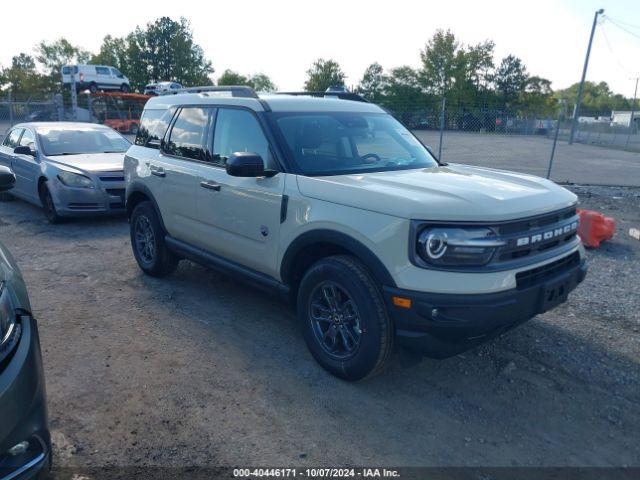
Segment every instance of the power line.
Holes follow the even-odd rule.
[[[632,31],[621,25],[609,17],[605,18],[612,24],[616,26],[627,33],[639,39],[640,39],[640,34],[638,34]]]
[[[605,43],[611,55],[621,69],[625,71],[626,73],[630,74],[634,74],[638,73],[631,70],[630,70],[623,65],[619,58],[614,52],[605,30],[605,28],[601,28],[601,31],[605,40]]]
[[[618,19],[613,19],[610,17],[606,15],[603,15],[603,17],[615,22],[617,22],[631,28],[640,29],[640,26],[628,23]]]

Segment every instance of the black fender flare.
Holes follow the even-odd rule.
[[[144,184],[138,181],[134,181],[128,186],[126,194],[126,200],[125,204],[126,206],[127,216],[129,219],[132,212],[129,207],[129,201],[132,196],[136,194],[142,194],[149,199],[150,203],[151,202],[160,222],[162,228],[164,232],[167,232],[163,220],[159,207],[155,198],[148,187]]]
[[[393,287],[397,286],[392,276],[379,258],[367,247],[357,240],[347,234],[333,230],[327,229],[319,229],[306,232],[297,237],[287,248],[282,258],[280,272],[280,276],[287,285],[292,277],[292,272],[295,266],[294,261],[298,253],[302,251],[303,249],[312,245],[322,243],[335,245],[348,251],[362,261],[381,285]]]

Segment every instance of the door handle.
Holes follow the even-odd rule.
[[[221,191],[221,185],[215,182],[210,182],[204,181],[200,183],[200,186],[206,189],[217,191]]]
[[[150,170],[151,174],[160,177],[165,177],[166,175],[166,173],[163,167],[159,167],[152,165],[150,165]]]

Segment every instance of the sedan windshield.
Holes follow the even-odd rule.
[[[104,153],[118,153],[125,152],[131,143],[115,131],[107,128],[80,127],[72,129],[56,127],[38,127],[38,134],[43,153],[47,156]]]
[[[285,139],[291,155],[301,172],[306,175],[334,175],[435,167],[438,163],[429,152],[407,129],[390,115],[381,113],[355,113],[333,112],[301,113],[274,113],[279,128]]]

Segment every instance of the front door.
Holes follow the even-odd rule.
[[[217,110],[210,163],[199,165],[200,180],[196,198],[198,217],[201,233],[200,246],[211,252],[271,276],[276,276],[281,204],[284,187],[284,174],[279,174],[269,178],[241,178],[228,175],[225,169],[225,161],[232,152],[251,152],[259,154],[266,163],[266,168],[273,168],[273,158],[269,143],[255,114],[249,110],[222,107]]]
[[[16,184],[13,191],[31,200],[38,201],[38,193],[37,189],[40,167],[34,132],[27,128],[24,131],[19,141],[19,146],[28,146],[34,155],[22,154],[13,154],[11,167],[16,177]]]

